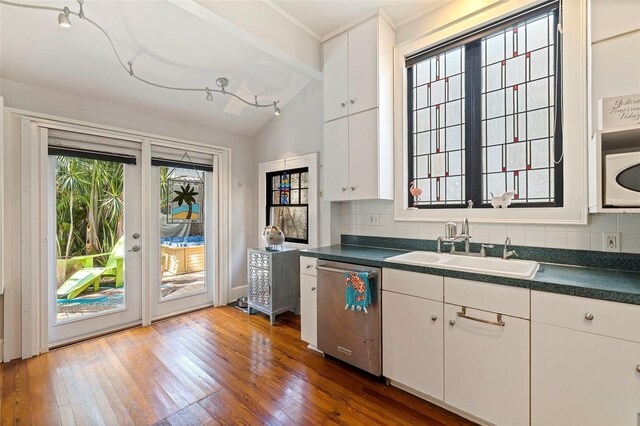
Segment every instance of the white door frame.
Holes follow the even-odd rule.
[[[150,184],[150,149],[152,144],[212,153],[219,157],[219,214],[217,228],[219,232],[216,271],[215,307],[227,304],[230,292],[231,212],[230,200],[231,149],[212,145],[123,129],[11,108],[5,108],[5,123],[12,128],[13,118],[20,119],[20,135],[13,135],[11,131],[5,132],[10,138],[20,137],[21,192],[20,205],[21,211],[31,212],[22,219],[20,232],[24,238],[21,246],[19,276],[14,284],[6,287],[4,297],[4,362],[20,357],[27,358],[48,351],[48,304],[46,300],[48,277],[47,237],[48,215],[41,212],[46,212],[47,188],[46,164],[47,158],[47,143],[43,143],[38,127],[68,130],[86,134],[140,142],[142,146],[142,221],[143,237],[149,234]],[[148,269],[152,263],[147,250],[142,253],[142,295],[143,299],[142,314],[142,325],[149,325],[151,321],[149,298],[150,283]],[[16,317],[20,318],[20,324],[16,324]]]

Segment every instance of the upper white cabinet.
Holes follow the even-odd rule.
[[[358,26],[327,41],[323,46],[324,100],[324,116],[325,122],[376,107],[378,106],[378,77],[379,63],[380,53],[379,48],[393,49],[393,41],[382,47],[380,41],[380,26],[388,26],[385,21],[379,18],[374,18]]]
[[[393,98],[393,53],[395,37],[393,30],[385,20],[377,16],[327,41],[323,46],[324,102],[324,159],[323,163],[324,183],[324,198],[328,201],[337,201],[367,199],[393,199]]]

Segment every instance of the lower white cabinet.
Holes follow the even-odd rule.
[[[590,426],[612,425],[621,426],[637,426],[640,422],[640,362],[640,343],[627,341],[544,324],[532,323],[532,362],[531,369],[532,383],[531,424],[543,426],[554,424],[563,425]]]
[[[532,291],[531,394],[532,425],[547,425],[551,424],[591,426],[607,425],[626,426],[638,426],[640,422],[640,322],[640,306]]]
[[[305,275],[300,275],[301,297],[301,339],[315,348],[317,345],[317,290],[316,292],[317,279],[315,276]]]
[[[504,325],[498,325],[498,314],[466,308],[463,317],[457,315],[463,311],[461,306],[445,304],[444,312],[445,318],[444,343],[445,364],[444,379],[444,401],[448,404],[491,423],[498,425],[529,425],[529,320],[504,315],[500,318]]]
[[[301,325],[301,340],[307,342],[311,348],[316,349],[317,345],[317,272],[316,270],[317,258],[301,257],[300,262],[300,303]]]
[[[383,373],[385,377],[440,400],[443,400],[443,303],[435,301],[389,291],[383,291],[382,301],[383,317]]]

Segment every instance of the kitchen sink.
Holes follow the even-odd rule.
[[[534,261],[522,260],[505,260],[500,258],[488,257],[467,256],[462,254],[457,255],[420,251],[415,251],[384,259],[388,262],[462,271],[490,275],[524,279],[530,279],[534,277],[539,268],[539,263]]]

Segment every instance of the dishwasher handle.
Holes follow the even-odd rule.
[[[319,270],[330,272],[340,273],[345,274],[343,273],[354,272],[364,272],[368,273],[368,278],[374,278],[377,272],[373,271],[351,271],[340,269],[321,266],[320,266],[315,267]]]

